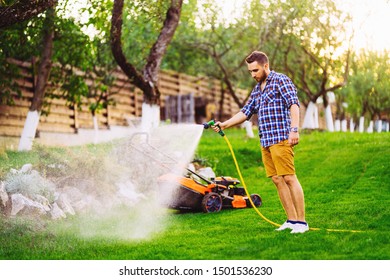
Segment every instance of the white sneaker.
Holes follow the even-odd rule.
[[[293,229],[294,224],[293,224],[288,221],[287,221],[283,223],[280,227],[275,230],[278,231],[282,231],[286,229]]]
[[[305,224],[297,223],[292,225],[292,229],[291,233],[303,233],[309,230],[309,228],[308,224]]]

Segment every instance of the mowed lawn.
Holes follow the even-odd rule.
[[[179,213],[169,209],[164,229],[147,239],[135,240],[127,240],[105,237],[80,237],[75,229],[79,223],[79,216],[60,221],[49,221],[42,223],[28,223],[2,217],[0,221],[0,259],[82,259],[95,260],[99,259],[132,260],[205,260],[222,259],[241,260],[251,259],[270,260],[377,260],[390,259],[390,133],[367,134],[314,132],[301,134],[301,142],[295,149],[297,174],[305,192],[307,220],[310,226],[322,229],[301,234],[294,235],[286,231],[277,233],[274,226],[261,219],[253,209],[224,210],[216,214],[193,213]],[[233,147],[246,183],[250,192],[260,194],[264,205],[258,210],[269,219],[279,224],[284,222],[285,215],[272,182],[265,175],[261,158],[258,138],[247,139],[244,130],[230,129],[225,132]],[[211,131],[205,131],[198,146],[195,158],[211,166],[217,175],[239,177],[227,146],[222,137]],[[0,176],[4,176],[10,168],[20,168],[23,164],[38,161],[36,152],[23,153],[4,151],[0,155]],[[110,223],[126,223],[126,216],[119,216],[108,221],[106,226],[110,228]],[[326,229],[346,230],[340,232]],[[362,232],[351,232],[347,230],[358,230]],[[144,210],[147,216],[148,210],[146,206]]]

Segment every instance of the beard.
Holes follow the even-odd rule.
[[[266,80],[267,76],[265,70],[263,69],[260,76],[259,77],[255,77],[255,79],[258,83],[262,83]]]

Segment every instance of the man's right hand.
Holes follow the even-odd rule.
[[[243,123],[247,118],[247,117],[243,112],[239,111],[238,113],[229,119],[223,122],[217,121],[216,121],[214,125],[210,127],[215,131],[218,132],[221,130],[224,130],[233,126],[239,124]]]
[[[223,127],[222,122],[218,121],[216,121],[214,125],[211,126],[211,127],[214,131],[218,133],[220,130],[223,130]]]

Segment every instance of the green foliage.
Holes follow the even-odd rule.
[[[63,66],[70,65],[84,71],[91,67],[91,63],[92,49],[90,38],[82,31],[79,25],[70,19],[64,19],[58,18],[56,31],[54,45],[53,61],[58,62]]]
[[[247,18],[242,18],[231,21],[225,19],[220,16],[220,7],[215,1],[204,1],[201,6],[197,1],[191,1],[183,6],[181,21],[166,57],[166,65],[174,70],[184,72],[194,76],[203,75],[215,78],[223,81],[225,75],[233,82],[235,87],[239,87],[245,85],[250,85],[246,70],[242,67],[244,58],[249,52],[255,48],[258,38],[252,36],[251,31],[247,24]],[[226,74],[221,68],[221,66],[226,69]]]
[[[169,1],[154,0],[152,1],[125,1],[125,4],[123,12],[123,18],[124,20],[122,30],[123,49],[128,61],[132,63],[141,72],[146,62],[146,60],[153,45],[156,41],[159,35],[163,25],[169,5]]]
[[[166,228],[149,239],[143,240],[125,240],[107,236],[83,238],[78,235],[80,221],[86,221],[82,216],[61,221],[51,222],[44,227],[39,225],[0,218],[0,259],[106,259],[147,260],[211,260],[215,259],[242,260],[252,259],[257,260],[389,260],[389,230],[390,176],[389,171],[390,141],[388,133],[366,134],[336,133],[315,133],[301,135],[301,142],[295,149],[295,158],[297,174],[305,192],[307,219],[311,227],[320,227],[321,231],[313,231],[300,235],[293,235],[286,231],[276,232],[273,226],[265,222],[251,209],[224,210],[215,214],[193,213],[179,214],[174,211],[169,211],[169,219],[165,222]],[[251,193],[258,192],[264,201],[260,211],[268,218],[280,224],[284,221],[285,215],[272,182],[266,176],[262,166],[258,139],[247,139],[243,130],[232,129],[225,131],[234,149],[246,183]],[[228,148],[222,137],[211,131],[205,131],[197,150],[197,158],[206,159],[209,164],[215,166],[215,172],[219,175],[237,176]],[[7,151],[8,156],[0,159],[0,169],[18,168],[27,161],[34,163],[42,157],[49,158],[42,153],[40,157],[36,151],[21,153]],[[133,214],[129,213],[106,221],[102,226],[107,230],[121,223],[129,223]],[[97,158],[107,147],[97,146],[71,148],[82,157],[89,153],[96,153]],[[353,229],[364,231],[359,233],[343,232],[327,232],[326,228],[335,229]],[[68,158],[62,149],[54,149],[56,156]],[[93,163],[84,163],[93,169],[100,170],[105,167],[100,167]],[[148,207],[141,209],[147,217]],[[35,246],[30,246],[33,239]]]
[[[0,3],[0,7],[6,6],[10,6],[14,4],[15,4],[16,0],[1,0]]]
[[[347,86],[340,90],[339,95],[343,96],[345,102],[348,102],[347,110],[355,119],[361,116],[366,116],[370,119],[376,117],[379,119],[383,118],[382,114],[388,117],[390,112],[390,93],[388,89],[390,85],[388,78],[390,74],[388,65],[390,61],[389,53],[383,52],[365,51],[361,50],[358,54],[355,54],[352,62],[349,80]]]
[[[270,51],[272,59],[279,69],[283,69],[292,79],[299,90],[299,94],[300,100],[306,103],[310,101],[315,101],[321,95],[326,97],[325,93],[331,88],[343,82],[347,57],[347,51],[342,49],[347,47],[346,43],[350,38],[346,38],[345,25],[350,21],[349,17],[338,9],[334,2],[330,0],[324,1],[312,0],[314,1],[291,1],[282,4],[277,2],[270,6],[275,14],[279,14],[278,18],[282,18],[277,26],[278,36],[273,38]]]
[[[4,104],[9,105],[14,105],[14,96],[21,97],[21,91],[18,85],[15,80],[19,77],[20,73],[19,72],[19,68],[15,65],[6,61],[6,58],[0,50],[0,61],[3,61],[3,63],[0,63],[0,93],[1,91],[0,100],[0,105]]]
[[[82,103],[83,97],[87,97],[88,95],[88,87],[85,82],[84,78],[82,76],[72,75],[68,75],[70,76],[65,76],[65,80],[62,86],[62,88],[67,94],[67,98],[70,102],[72,104],[76,104],[80,105]]]
[[[31,60],[31,56],[38,56],[40,48],[39,45],[41,39],[41,35],[39,31],[41,27],[39,21],[40,23],[41,16],[28,22],[19,23],[0,31],[0,104],[14,105],[14,98],[20,98],[21,94],[21,90],[16,81],[16,79],[20,78],[20,69],[14,64],[9,62],[9,58],[24,60]]]

